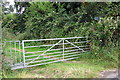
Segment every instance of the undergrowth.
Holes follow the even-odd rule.
[[[78,60],[77,58],[78,62],[80,60],[85,60],[89,62],[90,63],[98,64],[102,64],[104,66],[108,68],[117,68],[118,66],[118,61],[119,51],[120,53],[119,47],[104,47],[97,50],[93,50],[86,53],[88,54],[83,55],[82,54]]]

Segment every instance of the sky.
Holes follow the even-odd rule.
[[[15,2],[14,4],[14,0],[5,0],[2,2],[10,2],[8,6],[7,4],[6,7],[7,8],[9,8],[9,5],[12,5],[14,6]],[[13,12],[16,13],[16,9],[15,8]]]
[[[14,0],[6,0],[11,3],[10,4],[10,5],[14,5]]]

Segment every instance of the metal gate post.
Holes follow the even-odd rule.
[[[23,65],[25,68],[25,54],[24,45],[24,41],[22,41],[22,46],[23,58]]]
[[[63,61],[64,59],[64,38],[63,40]]]

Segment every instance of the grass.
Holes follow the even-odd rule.
[[[45,68],[41,68],[40,72],[38,72],[44,75],[49,78],[52,78],[50,77],[55,78],[91,78],[97,76],[95,73],[104,68],[97,66],[96,67],[98,68],[93,68],[96,66],[92,67],[94,66],[89,64],[83,64],[85,63],[78,61],[80,62],[74,63],[70,62],[66,63],[62,62],[64,63],[59,63],[51,64]],[[47,75],[45,74],[48,73]]]
[[[99,77],[99,73],[104,70],[115,68],[117,68],[109,65],[112,65],[107,62],[99,62],[94,59],[93,61],[93,59],[89,60],[85,59],[87,60],[82,60],[82,59],[79,61],[73,60],[71,61],[61,62],[45,65],[29,68],[21,69],[12,71],[12,70],[5,71],[4,73],[4,77],[7,78],[95,78]],[[94,64],[93,62],[94,60]]]
[[[39,58],[41,59],[37,59],[34,61],[45,60],[55,58],[56,58],[60,59],[58,60],[63,59],[63,55],[62,50],[58,50],[56,51],[47,51],[45,54],[45,56],[40,56]],[[40,51],[44,51],[50,48],[51,47],[44,48],[39,47],[35,48],[27,48],[26,47],[25,52],[33,52]],[[38,56],[39,55],[43,53],[44,52],[39,52],[37,53],[33,53],[25,54],[26,58],[26,60],[31,59],[37,58]],[[16,58],[18,62],[19,61],[21,60],[19,60],[20,58],[19,50],[18,52],[17,50],[15,55],[15,50],[13,49],[11,50],[12,52],[12,59]],[[39,62],[33,63],[28,64],[30,65],[37,64],[49,62],[54,61],[56,60],[50,60],[48,61]],[[73,53],[71,52],[67,52],[65,53],[64,57],[70,56],[72,54],[65,54],[67,53]],[[50,54],[48,53],[53,53],[54,52],[60,52],[58,53],[54,54]],[[9,50],[10,48],[8,45],[7,47],[8,51],[11,51]],[[26,63],[28,63],[33,60],[29,60],[31,61],[26,61]],[[6,55],[10,57],[11,57],[11,55]],[[21,55],[24,55],[22,53],[21,51]],[[20,49],[18,47],[15,48]],[[51,58],[47,58],[49,57],[51,56],[51,57]],[[14,46],[11,47],[14,48]],[[52,56],[54,56],[56,57],[52,57]],[[16,62],[17,61],[13,62],[16,63]],[[27,57],[28,55],[29,57]],[[70,48],[70,50],[71,50],[71,49]],[[72,48],[72,50],[73,50],[73,49]],[[65,49],[65,51],[66,51],[66,50]],[[76,52],[76,51],[75,50],[75,52]],[[16,54],[17,54],[17,55],[16,56]],[[35,55],[37,56],[34,56]],[[30,56],[31,56],[32,57],[30,57]],[[45,59],[45,57],[46,57],[46,58]]]
[[[3,72],[3,77],[6,78],[95,78],[99,77],[100,72],[106,70],[116,68],[118,68],[118,59],[119,49],[117,48],[102,48],[100,49],[88,52],[85,53],[88,53],[84,55],[80,55],[78,59],[69,61],[54,63],[46,65],[43,65],[35,67],[28,68],[16,70],[10,70],[10,68],[8,68],[8,65],[5,65]],[[31,48],[33,49],[27,49],[27,51],[35,51],[40,49]],[[44,50],[46,49],[42,49],[40,50]]]

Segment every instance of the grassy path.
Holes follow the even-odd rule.
[[[17,70],[13,71],[10,71],[5,73],[6,77],[11,78],[96,78],[100,77],[100,74],[102,71],[112,69],[112,67],[107,68],[109,67],[105,67],[109,65],[108,64],[104,64],[104,66],[102,63],[98,64],[93,63],[88,61],[89,60],[83,60],[79,61],[73,60],[71,61],[67,61],[55,63],[47,65],[45,65],[34,67],[22,69]]]
[[[100,76],[101,72],[110,70],[115,69],[118,67],[118,64],[109,60],[100,58],[93,56],[96,58],[91,58],[93,57],[89,54],[86,54],[84,57],[80,56],[80,58],[75,60],[61,62],[49,64],[47,65],[38,66],[34,67],[21,69],[12,71],[13,70],[5,70],[3,74],[4,74],[3,78],[99,78],[103,76]]]

